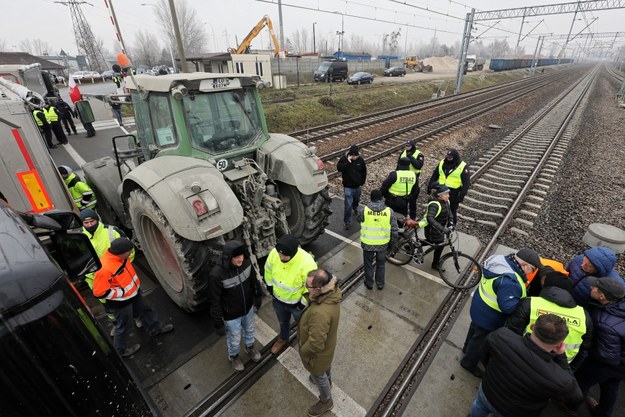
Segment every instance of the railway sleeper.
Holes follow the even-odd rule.
[[[532,217],[536,218],[538,215],[538,213],[528,210],[522,209],[518,211],[521,215],[522,214]]]
[[[492,185],[492,186],[501,187],[505,188],[506,189],[519,190],[523,187],[520,185],[510,184],[506,184],[504,179],[500,179],[497,181],[492,181],[484,178],[480,178],[477,183],[484,183]]]
[[[462,205],[463,204],[460,205],[464,210],[468,210],[475,213],[488,217],[494,217],[503,219],[504,215],[501,213],[497,213],[483,210],[468,206]]]
[[[522,236],[525,237],[529,236],[529,233],[525,231],[515,227],[510,227],[509,230],[514,233]]]
[[[498,224],[495,222],[479,219],[464,215],[458,213],[458,217],[463,220],[472,222],[487,226],[494,228],[498,228]]]
[[[505,205],[489,203],[478,199],[472,198],[474,197],[465,196],[465,201],[472,202],[478,204],[484,205],[495,209],[498,208],[506,210],[510,206]]]
[[[526,201],[523,204],[523,205],[535,210],[537,210],[537,211],[542,209],[542,205],[533,203]]]
[[[548,190],[550,187],[550,185],[539,183],[537,182],[533,185],[536,187]]]
[[[492,178],[496,180],[499,180],[510,183],[514,183],[525,184],[527,181],[527,176],[520,176],[512,174],[506,174],[500,173],[500,175],[494,175],[490,173],[486,173],[483,175],[483,179],[485,177]],[[514,177],[515,176],[520,177],[524,179],[516,179],[510,177]]]
[[[537,201],[542,203],[543,201],[544,203],[544,198],[539,196],[534,195],[531,195],[527,196],[527,199]]]
[[[515,218],[514,221],[526,226],[533,228],[533,222],[520,218]]]
[[[523,179],[526,181],[529,176],[528,174],[519,174],[500,170],[496,167],[492,167],[490,171],[496,173],[500,175],[504,175],[510,177],[515,177]]]
[[[547,184],[550,184],[545,186],[551,186],[549,185],[553,183],[553,180],[548,178],[539,178],[535,181],[538,183]]]
[[[519,172],[530,173],[534,170],[531,168],[520,168],[523,166],[527,166],[526,165],[525,161],[521,166],[518,162],[516,163],[508,163],[507,161],[501,160],[494,164],[494,166],[509,169],[515,172]]]
[[[469,195],[475,195],[483,197],[487,199],[493,199],[501,201],[506,201],[511,203],[515,202],[513,198],[506,197],[494,196],[490,194],[487,194],[481,193],[472,188],[470,188],[468,192]]]
[[[495,192],[499,193],[506,194],[513,196],[517,196],[518,194],[517,192],[502,190],[497,189],[478,183],[477,182],[474,186],[478,188],[480,188],[490,192],[491,193]]]

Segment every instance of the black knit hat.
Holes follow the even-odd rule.
[[[539,255],[533,250],[529,248],[523,248],[516,253],[517,257],[527,263],[537,268],[543,267],[541,262]]]
[[[298,240],[295,236],[287,234],[279,238],[277,242],[275,247],[277,251],[283,255],[293,257],[297,253],[299,244]]]
[[[348,155],[353,156],[358,156],[359,154],[359,149],[357,145],[353,145],[349,148]]]
[[[100,220],[98,215],[94,210],[90,208],[86,208],[80,212],[80,217],[81,221],[85,221],[87,219]]]
[[[553,287],[557,287],[565,290],[569,292],[573,291],[573,281],[566,275],[558,271],[556,271],[550,268],[551,270],[544,273],[545,280],[544,281],[543,288],[552,286]]]
[[[109,250],[110,253],[116,255],[120,255],[130,251],[133,249],[133,245],[131,241],[127,238],[123,237],[119,237],[112,241]]]
[[[375,189],[371,191],[370,198],[371,201],[378,201],[382,200],[383,196],[381,190],[377,189]]]

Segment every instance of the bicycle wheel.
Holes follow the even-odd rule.
[[[476,260],[470,256],[461,252],[456,251],[447,253],[441,257],[438,270],[441,279],[450,286],[457,289],[469,289],[475,286],[480,281],[482,274],[482,268]]]
[[[395,244],[387,249],[386,257],[389,262],[395,265],[404,265],[408,263],[413,257],[415,249],[415,243],[410,239],[400,238]]]

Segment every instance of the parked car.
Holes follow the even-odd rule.
[[[398,76],[405,76],[406,72],[405,68],[403,67],[393,67],[386,69],[384,72],[384,76],[391,76],[389,77]]]
[[[56,83],[65,83],[65,77],[61,75],[56,75]]]
[[[374,75],[370,73],[366,72],[357,72],[349,77],[348,76],[347,83],[350,84],[355,84],[372,83],[374,78]]]
[[[346,61],[335,60],[333,61],[324,61],[319,67],[313,74],[314,81],[319,82],[333,82],[337,81],[341,82],[347,78],[348,72],[348,65]]]
[[[108,80],[112,79],[113,76],[115,72],[112,70],[105,70],[107,71],[103,71],[100,75],[103,79]]]
[[[96,71],[85,71],[85,74],[83,78],[101,78],[101,74]]]
[[[72,73],[70,76],[76,80],[80,80],[84,78],[85,78],[86,71],[79,71]]]

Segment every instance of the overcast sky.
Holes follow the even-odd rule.
[[[442,43],[451,45],[460,40],[466,14],[472,7],[479,11],[498,10],[523,6],[554,4],[546,1],[474,0],[352,0],[283,0],[284,35],[286,39],[299,29],[308,29],[311,43],[313,22],[318,40],[324,38],[336,41],[336,32],[341,30],[341,13],[344,13],[344,28],[346,43],[353,34],[373,43],[379,43],[383,34],[402,28],[400,47],[402,53],[406,44],[421,40],[427,43],[435,36]],[[26,38],[46,40],[57,52],[62,48],[73,56],[77,51],[69,8],[50,0],[20,0],[4,6],[1,34],[7,50],[18,51],[20,41]],[[226,51],[228,47],[236,47],[235,35],[240,41],[264,15],[269,15],[279,36],[278,0],[186,0],[196,10],[198,18],[204,22],[208,40],[205,52]],[[140,3],[156,3],[156,0],[109,0],[113,2],[128,49],[132,46],[136,32],[142,28],[154,33],[155,38],[163,45],[152,7]],[[567,35],[571,25],[573,14],[538,16],[526,18],[521,37],[532,31],[521,43],[527,53],[533,53],[537,40],[537,35],[550,33]],[[586,31],[599,32],[625,31],[625,9],[618,9],[578,14],[571,33],[576,34],[596,18]],[[81,7],[96,38],[101,38],[107,48],[114,52],[119,51],[104,0],[90,0]],[[482,22],[473,34],[482,36],[485,43],[506,39],[512,48],[516,45],[521,23],[519,18],[503,20],[482,35],[495,21]],[[253,48],[268,47],[269,37],[265,28],[260,36],[260,41],[253,43]],[[619,39],[617,45],[625,45],[625,39]],[[606,44],[614,39],[605,39]]]

